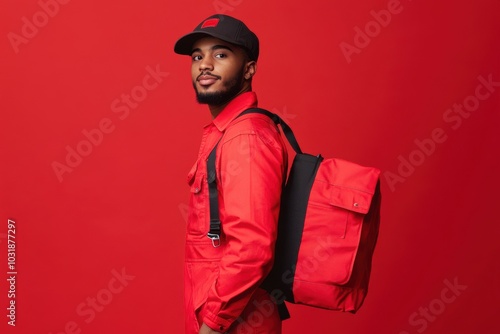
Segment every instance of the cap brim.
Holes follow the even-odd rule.
[[[185,55],[191,55],[193,50],[193,46],[198,39],[209,36],[217,38],[234,45],[234,42],[228,40],[227,36],[224,36],[216,33],[208,32],[192,32],[183,36],[175,43],[174,48],[174,52],[178,54]]]

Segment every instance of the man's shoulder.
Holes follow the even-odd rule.
[[[273,138],[278,138],[280,134],[278,128],[274,123],[272,119],[265,115],[256,113],[250,113],[245,115],[244,115],[237,118],[228,126],[224,134],[223,141],[224,142],[228,141],[242,135],[255,135],[260,137]]]
[[[287,149],[283,139],[278,128],[271,118],[263,114],[251,113],[242,116],[234,120],[226,130],[221,139],[219,147],[219,153],[230,159],[239,159],[244,156],[248,159],[248,154],[256,157],[262,154],[275,157],[277,163],[283,165],[287,159]]]

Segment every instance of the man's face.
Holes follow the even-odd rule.
[[[253,74],[249,75],[248,70],[248,64],[253,62],[248,62],[246,54],[242,48],[212,37],[205,37],[200,39],[193,45],[191,69],[193,84],[197,97],[199,103],[214,105],[222,105],[228,102],[251,85],[249,80]]]

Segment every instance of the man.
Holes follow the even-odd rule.
[[[180,38],[175,44],[174,51],[179,54],[191,56],[191,71],[194,88],[198,103],[207,104],[213,121],[205,127],[197,160],[187,177],[191,192],[187,226],[185,273],[185,297],[186,333],[193,334],[238,333],[281,333],[281,323],[276,306],[267,292],[259,287],[270,270],[273,262],[281,191],[287,168],[287,154],[285,145],[276,126],[271,119],[264,115],[252,113],[238,117],[244,110],[257,106],[257,96],[252,90],[252,79],[256,72],[259,52],[259,42],[257,37],[243,22],[226,15],[213,15],[202,22],[190,33]],[[211,235],[212,239],[206,236],[210,229],[209,191],[207,180],[207,158],[216,145],[216,178],[221,226],[220,239]]]

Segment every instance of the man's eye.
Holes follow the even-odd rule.
[[[192,60],[195,61],[201,60],[201,56],[199,55],[195,55],[197,56],[192,56]]]
[[[215,57],[218,58],[224,58],[227,56],[225,54],[219,53],[221,54],[216,54]]]

